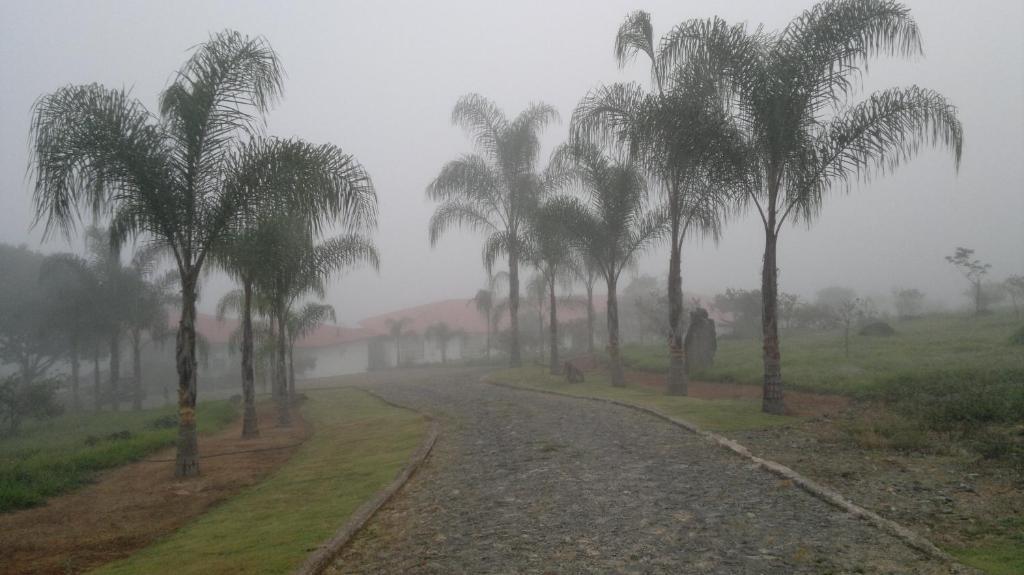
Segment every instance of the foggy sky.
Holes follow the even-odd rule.
[[[56,239],[40,246],[41,229],[31,231],[31,181],[27,178],[29,109],[37,97],[68,84],[98,82],[112,88],[126,86],[153,111],[158,95],[187,56],[187,49],[226,27],[268,37],[287,73],[283,102],[268,115],[268,134],[337,144],[357,157],[373,176],[380,199],[380,225],[376,237],[382,258],[381,273],[353,272],[333,283],[328,295],[343,322],[438,299],[471,296],[484,282],[478,235],[453,233],[431,250],[426,227],[434,206],[423,193],[444,162],[472,149],[468,140],[448,119],[456,98],[472,90],[494,99],[511,117],[533,100],[556,105],[563,121],[545,132],[542,167],[551,149],[566,137],[570,113],[587,90],[614,81],[648,80],[644,61],[619,71],[612,54],[613,36],[627,12],[641,8],[651,12],[657,37],[684,19],[716,15],[777,30],[813,1],[697,1],[333,2],[119,2],[22,0],[0,2],[0,241],[51,251],[78,250],[83,241]],[[831,194],[813,228],[787,227],[780,239],[780,290],[811,296],[820,287],[845,284],[866,295],[887,295],[893,286],[918,287],[931,297],[959,304],[965,282],[943,258],[960,245],[977,249],[976,256],[992,264],[992,279],[1024,273],[1024,5],[1021,1],[906,0],[923,33],[925,57],[909,61],[874,60],[865,79],[865,90],[915,84],[940,91],[958,106],[965,129],[963,164],[957,176],[948,151],[927,149],[893,174]],[[710,295],[726,287],[758,288],[763,232],[754,214],[730,221],[720,244],[689,242],[684,249],[684,291]],[[199,308],[209,311],[230,282],[213,275],[206,280]],[[667,269],[667,249],[661,248],[642,258],[639,271],[663,277]]]

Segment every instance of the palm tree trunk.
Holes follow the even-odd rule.
[[[111,395],[111,404],[113,411],[119,411],[120,396],[118,387],[120,375],[120,340],[118,331],[116,328],[111,331],[110,338],[109,378],[109,383]]]
[[[278,422],[279,426],[287,426],[291,424],[287,383],[287,351],[286,336],[287,338],[286,316],[283,306],[279,306],[277,316],[278,326],[276,342],[275,381],[275,393],[277,401]]]
[[[396,361],[395,366],[396,368],[400,367],[400,335],[396,335],[395,342],[395,353]]]
[[[100,361],[98,345],[93,350],[93,370],[94,386],[93,390],[94,400],[94,410],[98,412],[101,410],[101,396],[102,398],[101,387]]]
[[[486,316],[485,320],[486,326],[486,357],[488,361],[491,359],[491,341],[492,331],[491,310],[489,307],[486,311]],[[1016,304],[1015,307],[1016,310]]]
[[[607,306],[608,347],[611,381],[612,385],[616,387],[625,387],[624,375],[619,346],[619,323],[617,299],[617,283],[616,278],[612,277],[607,280],[608,293]]]
[[[668,283],[669,305],[669,339],[670,365],[667,389],[669,394],[683,396],[688,395],[688,385],[685,361],[685,352],[682,329],[684,308],[683,301],[681,270],[681,247],[677,230],[674,235],[670,256],[670,262]],[[674,222],[672,227],[678,229],[678,225]]]
[[[509,297],[510,331],[511,338],[510,349],[510,366],[514,368],[522,366],[519,332],[519,323],[518,319],[519,303],[519,278],[518,255],[515,249],[509,249]]]
[[[587,291],[587,316],[588,354],[593,355],[595,351],[595,336],[594,332],[595,312],[593,302],[593,283],[588,283],[586,287]]]
[[[538,308],[538,338],[537,342],[538,356],[539,360],[542,364],[544,360],[544,330],[543,307],[543,292],[537,300]]]
[[[80,412],[82,408],[80,394],[80,363],[78,338],[76,336],[72,338],[70,354],[71,379],[73,400],[73,407],[76,412]]]
[[[258,422],[255,401],[254,342],[252,319],[252,281],[243,281],[243,298],[241,360],[243,401],[244,407],[242,439],[259,437]]]
[[[549,370],[552,375],[559,375],[561,371],[559,366],[558,337],[555,286],[555,280],[553,272],[549,282],[549,327],[550,349],[550,357]]]
[[[297,396],[295,386],[296,382],[295,380],[294,357],[294,343],[289,343],[288,350],[288,365],[289,399],[293,404],[297,400]]]
[[[781,373],[781,361],[777,317],[777,235],[774,230],[774,217],[771,217],[766,228],[766,239],[762,273],[762,317],[764,378],[763,383],[763,412],[781,415],[784,411],[783,384]]]
[[[141,330],[133,329],[132,332],[133,373],[133,409],[137,411],[142,409],[142,394],[141,341]]]
[[[197,274],[190,271],[182,279],[182,309],[176,341],[176,362],[178,377],[178,405],[179,425],[175,471],[175,477],[191,477],[199,474],[199,458],[195,414],[197,387],[196,335],[195,326],[197,294],[196,290]]]

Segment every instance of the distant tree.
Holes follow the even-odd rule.
[[[893,288],[893,295],[897,316],[901,318],[912,318],[920,315],[925,296],[923,292],[914,288]]]
[[[478,313],[482,315],[485,321],[486,337],[486,342],[485,346],[487,359],[491,359],[491,341],[493,330],[493,324],[492,317],[495,305],[494,294],[491,289],[479,289],[475,295],[467,304],[473,304]]]
[[[748,290],[728,288],[723,292],[714,296],[714,307],[730,315],[730,323],[734,335],[746,337],[752,336],[756,330],[761,311],[762,299],[760,290]]]
[[[971,284],[971,294],[974,304],[976,316],[982,314],[985,310],[985,300],[982,287],[983,280],[990,270],[991,265],[974,258],[974,250],[963,247],[957,247],[953,255],[945,257],[946,261],[954,265]]]
[[[16,375],[23,384],[27,385],[46,377],[53,366],[66,354],[66,341],[58,335],[63,326],[57,314],[64,307],[64,303],[53,299],[39,285],[41,268],[45,260],[43,255],[25,248],[0,244],[0,339],[0,364],[12,364],[17,370]]]
[[[545,305],[548,299],[547,288],[547,281],[543,274],[538,272],[532,276],[528,281],[525,290],[525,296],[535,309],[537,314],[537,356],[540,362],[543,362],[545,358],[544,343],[544,329],[545,325],[544,318]]]
[[[580,264],[571,242],[572,238],[564,221],[560,203],[556,200],[539,208],[530,221],[531,232],[530,259],[538,270],[547,290],[549,319],[548,323],[549,373],[556,376],[562,372],[562,367],[559,361],[559,352],[556,284],[571,284],[572,280],[578,273]]]
[[[448,345],[451,340],[464,335],[462,331],[453,329],[445,322],[440,322],[429,325],[425,331],[424,336],[437,342],[441,356],[442,364],[447,363],[447,357]]]
[[[850,350],[850,336],[851,328],[855,322],[864,316],[863,307],[863,300],[855,297],[842,299],[829,304],[833,313],[843,328],[844,332],[844,345],[845,355],[848,359]]]
[[[663,342],[665,338],[671,335],[668,323],[669,311],[669,305],[668,298],[662,283],[655,277],[648,275],[639,275],[631,280],[622,291],[620,299],[623,303],[622,320],[627,332],[632,331],[632,335],[642,342],[648,337],[653,337],[657,343]]]
[[[328,320],[333,322],[337,321],[334,307],[328,304],[309,302],[300,308],[289,313],[287,320],[287,342],[288,348],[287,352],[289,387],[291,399],[295,401],[295,370],[294,349],[297,342],[313,333]]]
[[[1005,289],[1010,298],[1016,315],[1019,319],[1021,314],[1018,305],[1018,300],[1024,300],[1024,276],[1018,275],[1008,277],[1004,282]]]
[[[431,245],[436,245],[443,234],[453,227],[461,227],[487,234],[483,250],[485,267],[502,255],[507,256],[509,277],[510,363],[514,368],[521,365],[519,337],[519,278],[520,264],[526,254],[529,221],[543,191],[536,167],[540,149],[539,132],[558,117],[554,108],[544,104],[532,104],[511,121],[492,101],[476,94],[469,94],[459,98],[452,113],[452,122],[465,130],[473,140],[478,152],[448,162],[427,189],[427,197],[439,203],[430,221],[429,238]]]
[[[744,140],[745,191],[740,206],[753,206],[762,223],[765,241],[761,275],[764,382],[762,409],[775,415],[785,412],[778,327],[778,237],[787,219],[811,223],[820,211],[826,192],[875,175],[888,173],[912,157],[924,145],[945,144],[952,152],[955,167],[959,167],[964,135],[956,108],[937,92],[917,87],[889,89],[871,94],[860,103],[850,104],[848,97],[858,86],[869,61],[877,55],[911,57],[922,54],[919,28],[904,5],[892,0],[825,0],[800,14],[778,33],[766,33],[762,28],[748,29],[745,24],[729,25],[720,19],[688,20],[677,26],[659,45],[661,69],[669,73],[688,68],[716,71],[719,81],[712,84],[723,89]]]
[[[784,326],[788,328],[792,327],[794,322],[797,310],[801,302],[798,295],[790,293],[781,292],[778,296],[779,314],[780,319]]]
[[[400,352],[401,344],[401,338],[404,328],[412,323],[414,319],[407,317],[397,319],[389,317],[386,321],[389,333],[394,338],[395,348],[395,367],[401,367],[401,356]]]

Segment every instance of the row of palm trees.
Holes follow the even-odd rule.
[[[650,62],[651,84],[617,83],[593,89],[580,101],[570,121],[568,142],[556,149],[545,171],[538,171],[539,131],[559,117],[552,107],[535,103],[511,120],[492,102],[474,93],[458,100],[451,119],[472,138],[476,152],[447,163],[426,191],[438,204],[428,231],[433,245],[448,228],[461,227],[486,233],[482,259],[489,272],[499,256],[506,257],[509,277],[510,362],[521,365],[518,336],[519,267],[531,260],[553,284],[555,272],[568,261],[605,279],[608,292],[608,350],[613,384],[623,385],[617,326],[616,281],[639,253],[657,241],[669,242],[669,394],[687,394],[682,328],[682,242],[696,235],[718,240],[728,216],[753,210],[759,217],[765,237],[762,270],[763,410],[775,414],[784,412],[778,325],[778,238],[786,222],[813,223],[827,192],[893,170],[927,144],[948,147],[958,168],[964,136],[956,109],[939,93],[916,86],[883,90],[851,105],[850,98],[870,60],[878,55],[909,57],[922,54],[920,31],[905,5],[892,0],[826,0],[803,12],[781,30],[771,32],[714,18],[682,21],[656,42],[648,12],[630,12],[615,36],[614,53],[621,68],[641,56]],[[555,305],[551,295],[551,370],[557,369]],[[552,245],[572,248],[551,251]]]
[[[31,127],[35,183],[34,200],[37,222],[45,223],[45,233],[70,236],[83,216],[109,221],[109,240],[116,247],[135,237],[171,258],[180,290],[180,317],[176,340],[179,427],[175,475],[192,476],[200,472],[195,415],[197,390],[196,309],[201,274],[213,264],[227,270],[241,285],[243,375],[248,421],[253,413],[253,309],[257,298],[277,327],[275,390],[281,424],[289,422],[286,364],[289,341],[293,342],[302,331],[287,322],[306,293],[322,293],[327,276],[359,262],[377,266],[378,256],[366,234],[376,227],[377,198],[371,179],[355,158],[333,145],[275,138],[264,135],[264,117],[281,96],[283,72],[277,55],[265,39],[224,30],[197,46],[160,97],[158,113],[152,113],[125,89],[109,89],[97,84],[64,87],[41,98],[34,106]],[[340,227],[345,234],[322,241],[325,231]]]

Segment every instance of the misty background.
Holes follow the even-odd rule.
[[[388,2],[195,2],[7,2],[0,4],[0,206],[0,241],[48,251],[83,251],[82,238],[42,240],[42,227],[32,229],[31,178],[27,175],[30,109],[35,99],[64,85],[97,82],[112,88],[126,86],[151,109],[192,46],[225,27],[266,36],[279,55],[287,75],[283,102],[268,115],[267,134],[336,144],[357,157],[373,177],[379,196],[379,228],[375,236],[382,258],[381,272],[356,271],[333,283],[327,295],[343,323],[403,307],[449,298],[469,297],[484,284],[479,235],[452,233],[431,250],[426,226],[434,207],[423,191],[445,162],[472,149],[467,137],[448,120],[457,97],[474,91],[493,99],[510,117],[537,99],[558,107],[563,122],[543,132],[542,168],[551,149],[566,138],[571,111],[587,90],[607,82],[649,79],[644,61],[619,71],[612,54],[614,35],[627,12],[640,8],[652,12],[656,38],[684,19],[713,16],[776,30],[813,3],[808,0],[711,2],[646,1]],[[958,106],[965,129],[964,161],[956,178],[948,151],[927,149],[892,174],[830,194],[814,227],[786,229],[779,242],[780,290],[810,297],[820,288],[839,284],[884,300],[894,286],[922,289],[931,300],[959,307],[967,304],[963,277],[943,259],[958,246],[974,248],[976,257],[992,265],[990,280],[1024,272],[1024,34],[1024,4],[1017,0],[977,2],[906,0],[924,38],[925,58],[872,61],[862,91],[915,84],[939,91]],[[710,295],[729,287],[758,288],[763,231],[755,213],[730,219],[720,243],[690,241],[684,249],[684,294]],[[233,286],[215,272],[204,283],[199,309],[210,312],[219,296]],[[637,272],[662,277],[667,271],[667,247],[644,255]]]

